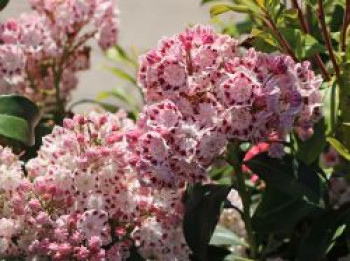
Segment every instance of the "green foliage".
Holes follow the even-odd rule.
[[[328,137],[327,140],[334,149],[344,158],[349,161],[350,161],[350,154],[349,149],[344,146],[341,142],[334,138],[330,137]]]
[[[255,230],[261,237],[265,237],[271,233],[276,234],[291,235],[298,223],[306,217],[318,212],[320,209],[299,197],[284,192],[284,191],[268,186],[263,195],[262,200],[253,216],[253,222]],[[280,220],[284,222],[275,222]]]
[[[218,225],[215,229],[215,230],[210,241],[211,246],[212,245],[221,246],[230,246],[234,245],[239,246],[243,246],[248,247],[247,243],[245,241],[230,230],[222,226]]]
[[[106,91],[99,93],[96,101],[100,106],[109,111],[114,110],[120,107],[128,111],[133,118],[137,118],[137,114],[141,111],[143,100],[143,94],[137,83],[136,77],[138,69],[138,53],[136,49],[132,49],[128,52],[119,45],[115,45],[115,46],[106,52],[106,57],[116,65],[104,67],[112,73],[123,82],[127,83],[123,89],[119,87],[115,88],[111,91]],[[113,104],[117,104],[117,106],[111,104],[110,102],[106,103],[105,100],[114,100]]]
[[[4,95],[0,97],[0,135],[11,140],[18,141],[26,145],[34,145],[34,129],[38,122],[40,117],[40,113],[38,107],[31,101],[24,97],[16,95]]]
[[[2,11],[7,5],[10,1],[11,0],[0,0],[0,11]]]
[[[344,232],[346,216],[349,212],[342,209],[339,210],[330,210],[325,212],[316,219],[315,220],[308,231],[300,242],[297,254],[297,260],[303,261],[316,260],[321,260],[325,255],[332,247],[336,239]]]
[[[313,163],[318,160],[320,153],[325,149],[326,145],[326,127],[325,122],[322,118],[319,122],[315,124],[314,128],[314,132],[313,136],[305,141],[301,141],[298,137],[295,136],[296,146],[296,157],[300,160],[309,165]]]
[[[183,225],[185,238],[194,255],[202,261],[212,260],[208,258],[209,243],[214,231],[219,218],[220,212],[222,205],[231,189],[229,186],[219,185],[201,185],[197,184],[188,190],[185,199],[185,213]]]
[[[316,171],[311,168],[306,169],[306,165],[292,157],[291,155],[287,155],[282,159],[271,158],[266,153],[262,153],[245,163],[248,167],[271,187],[293,197],[296,197],[300,199],[304,199],[317,205],[322,204],[322,196],[320,192],[321,178]],[[312,179],[311,183],[304,177],[306,176]]]

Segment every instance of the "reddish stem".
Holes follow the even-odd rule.
[[[310,34],[309,27],[302,10],[298,2],[298,0],[292,0],[292,4],[294,8],[296,8],[298,12],[298,16],[300,23],[302,31],[307,34]],[[322,75],[325,80],[328,81],[330,80],[330,76],[327,70],[325,65],[322,60],[319,54],[315,54],[314,57],[314,59],[317,64],[321,70]],[[350,0],[346,0],[348,1]]]

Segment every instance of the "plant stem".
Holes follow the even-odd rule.
[[[234,167],[235,173],[234,172],[235,177],[235,181],[237,190],[242,200],[243,207],[242,216],[243,221],[244,221],[248,239],[247,238],[250,248],[250,257],[254,259],[257,257],[257,247],[255,235],[253,229],[251,214],[251,203],[250,194],[245,182],[244,174],[242,170],[242,161],[241,163],[237,154],[239,147],[240,142],[234,142],[229,144],[229,149],[230,153],[229,157],[229,163]]]
[[[318,0],[318,8],[317,15],[321,28],[322,33],[329,55],[332,62],[337,79],[337,81],[341,81],[340,69],[338,64],[337,63],[334,52],[331,40],[330,34],[328,30],[327,25],[325,20],[325,16],[323,4],[323,0]]]
[[[60,83],[62,75],[62,68],[58,68],[54,69],[54,81],[55,93],[57,110],[56,115],[56,120],[55,118],[56,124],[61,125],[63,122],[65,111],[64,107],[64,103],[61,97],[60,88]]]
[[[302,31],[306,34],[310,34],[309,27],[302,10],[298,2],[298,0],[292,0],[292,4],[294,8],[296,8],[298,12],[298,16]],[[322,75],[325,80],[328,81],[331,79],[329,74],[324,63],[323,62],[319,54],[315,54],[314,57],[314,59],[316,63],[321,70]]]
[[[263,9],[265,15],[264,17],[265,19],[263,20],[265,23],[273,32],[283,48],[284,48],[286,53],[292,57],[295,61],[298,61],[298,58],[297,58],[288,42],[281,33],[267,11],[267,10]]]

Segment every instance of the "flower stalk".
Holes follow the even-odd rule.
[[[243,207],[243,211],[241,213],[243,221],[244,221],[247,233],[247,238],[250,248],[250,257],[254,259],[257,257],[257,247],[255,235],[253,228],[251,213],[251,199],[249,190],[247,186],[246,186],[244,174],[242,168],[242,163],[239,158],[238,153],[240,143],[237,140],[229,145],[229,157],[228,161],[234,168],[234,173],[235,177],[233,177],[233,181],[240,196],[242,200]]]
[[[338,83],[341,79],[340,69],[338,63],[337,63],[333,48],[329,31],[325,20],[325,16],[323,4],[323,0],[318,0],[318,4],[317,17],[320,24],[321,30],[330,58],[331,62],[332,62],[337,79]]]

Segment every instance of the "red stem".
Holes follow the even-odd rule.
[[[317,15],[320,25],[323,36],[327,49],[329,53],[330,58],[332,62],[337,79],[339,82],[341,77],[340,73],[340,69],[338,64],[337,63],[332,45],[330,34],[328,30],[327,25],[325,19],[325,15],[323,5],[323,0],[318,0],[318,10]]]
[[[302,31],[307,34],[310,34],[309,27],[302,10],[298,2],[298,0],[292,0],[292,4],[294,8],[296,8],[298,12],[298,16],[300,23]],[[330,76],[327,70],[325,65],[322,60],[319,54],[315,54],[314,57],[314,59],[317,64],[321,70],[322,75],[325,80],[328,81],[330,80]],[[346,0],[349,1],[350,1],[350,0]]]

